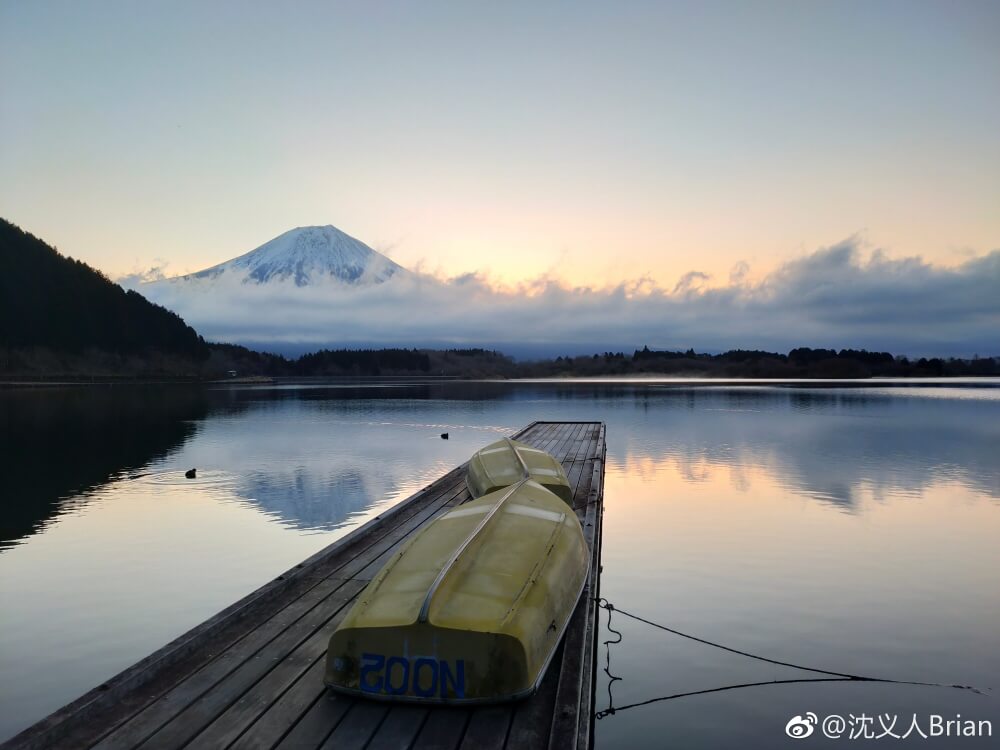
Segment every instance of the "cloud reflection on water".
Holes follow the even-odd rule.
[[[1000,425],[981,418],[981,402],[931,400],[830,390],[809,392],[782,389],[665,391],[638,402],[644,416],[630,421],[622,471],[638,471],[654,482],[663,471],[674,471],[690,483],[702,482],[721,470],[729,473],[734,491],[744,493],[750,490],[749,472],[763,469],[783,488],[851,512],[858,511],[857,497],[862,487],[877,497],[888,495],[917,496],[940,480],[956,481],[991,498],[1000,499],[1000,474],[994,450],[1000,442]]]

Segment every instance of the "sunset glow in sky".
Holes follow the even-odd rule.
[[[862,247],[951,267],[1000,247],[1000,7],[996,2],[787,2],[627,4],[407,4],[124,2],[41,2],[0,4],[0,214],[113,277],[159,265],[175,275],[234,258],[294,226],[332,223],[406,266],[450,276],[477,270],[507,284],[549,273],[572,283],[599,286],[648,275],[669,289],[685,272],[700,270],[722,285],[742,260],[758,278],[784,263],[855,236]]]

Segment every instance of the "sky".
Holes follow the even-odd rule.
[[[844,242],[865,268],[873,255],[954,272],[1000,249],[1000,5],[995,2],[432,3],[69,2],[0,2],[0,215],[115,278],[156,267],[170,275],[195,271],[238,256],[295,226],[333,224],[410,268],[450,279],[470,272],[509,288],[555,279],[571,287],[606,289],[644,279],[670,291],[695,278],[703,288],[730,288],[734,279],[758,283]]]

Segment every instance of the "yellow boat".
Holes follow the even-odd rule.
[[[588,574],[589,551],[576,513],[537,481],[526,478],[464,504],[436,519],[395,555],[369,584],[330,639],[324,682],[335,691],[378,699],[459,704],[500,702],[527,696],[536,691],[579,598]]]
[[[529,477],[551,491],[572,506],[573,492],[561,464],[546,452],[521,442],[505,438],[481,449],[470,460],[466,480],[471,496],[477,498],[501,488],[509,486],[523,477],[526,471]]]

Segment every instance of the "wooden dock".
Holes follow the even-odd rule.
[[[62,748],[104,750],[171,748],[251,749],[290,748],[442,748],[590,748],[593,735],[595,668],[605,452],[604,424],[534,422],[513,437],[549,452],[562,462],[575,493],[573,502],[592,550],[590,577],[562,641],[536,695],[518,703],[476,708],[428,708],[355,699],[329,693],[322,681],[327,640],[358,594],[409,535],[468,498],[464,464],[145,659],[2,745],[6,749]]]

